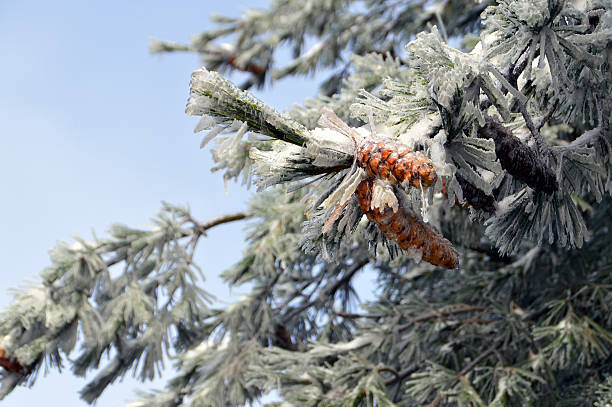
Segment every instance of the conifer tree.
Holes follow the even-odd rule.
[[[612,138],[610,127],[612,43],[612,1],[604,0],[395,1],[391,0],[274,0],[267,10],[254,10],[237,19],[214,17],[218,28],[196,35],[188,45],[153,41],[152,52],[186,51],[199,53],[205,66],[192,74],[186,114],[201,116],[195,131],[204,133],[202,147],[214,142],[211,152],[224,178],[257,185],[247,211],[200,222],[185,207],[165,204],[150,231],[115,224],[106,238],[57,245],[39,284],[20,291],[0,319],[1,397],[36,379],[41,367],[68,363],[77,376],[102,367],[81,392],[82,399],[92,403],[114,381],[132,369],[144,380],[156,377],[159,364],[170,355],[175,359],[176,375],[159,391],[143,395],[129,407],[241,406],[275,393],[280,399],[269,406],[608,406],[612,401]],[[250,293],[230,306],[219,307],[202,287],[193,254],[207,230],[220,224],[246,219],[248,245],[241,258],[221,275],[230,286],[249,286]],[[310,74],[323,66],[335,71],[321,85],[319,95],[281,114],[251,94],[248,88],[270,86],[285,76]],[[379,279],[372,301],[359,303],[354,277],[368,267]],[[249,78],[238,87],[220,75],[239,70]],[[278,55],[287,46],[294,52],[290,62],[281,66]]]

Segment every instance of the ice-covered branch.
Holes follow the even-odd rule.
[[[11,391],[15,385],[33,379],[43,365],[61,366],[63,355],[68,357],[79,342],[82,346],[79,355],[71,362],[74,373],[80,375],[98,367],[103,354],[113,349],[116,354],[107,366],[83,389],[82,396],[87,402],[93,402],[105,388],[137,363],[141,363],[139,376],[141,380],[153,378],[165,351],[173,350],[179,352],[196,338],[206,334],[200,326],[209,314],[207,305],[213,297],[199,287],[199,268],[192,263],[193,252],[200,237],[213,227],[246,218],[248,214],[240,213],[222,216],[201,223],[194,220],[187,209],[165,204],[164,211],[154,220],[155,226],[150,230],[139,230],[116,224],[110,230],[111,238],[89,242],[79,240],[71,246],[61,242],[52,252],[52,265],[41,274],[42,283],[16,292],[15,299],[0,316],[0,361],[8,373],[2,380],[2,397]],[[124,264],[123,272],[118,274],[112,267],[120,263]],[[174,345],[169,344],[170,334],[175,330]],[[84,332],[83,340],[77,340],[78,331]]]

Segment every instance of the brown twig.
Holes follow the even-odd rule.
[[[205,222],[197,224],[197,229],[205,232],[207,230],[219,225],[239,220],[245,219],[250,216],[246,214],[241,212],[237,213],[219,216],[211,219]]]
[[[400,375],[398,371],[394,368],[390,366],[380,366],[376,369],[379,373],[384,371],[392,373],[396,378]]]
[[[211,219],[205,222],[200,223],[190,217],[187,220],[195,225],[191,229],[194,233],[183,233],[179,238],[190,236],[199,236],[206,235],[207,230],[219,225],[248,218],[250,215],[243,213],[233,213],[235,214],[222,215]],[[127,254],[120,253],[105,262],[106,267],[110,267],[119,263],[127,259]],[[129,246],[129,242],[126,242],[123,246],[116,248],[118,249]],[[193,244],[193,249],[195,249],[195,241]]]
[[[236,64],[237,57],[234,55],[229,55],[224,57],[224,62],[233,68],[237,70],[245,72],[252,73],[256,75],[260,75],[264,74],[267,70],[266,68],[262,66],[255,63],[250,63],[245,66],[240,66]]]

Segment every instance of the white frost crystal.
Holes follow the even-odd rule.
[[[512,10],[520,21],[524,21],[530,28],[540,28],[550,17],[549,9],[547,0],[518,0],[516,1],[509,2],[509,9]]]
[[[371,203],[371,210],[377,210],[382,214],[387,206],[392,208],[393,212],[397,212],[399,208],[398,200],[393,190],[392,186],[389,182],[380,179],[376,179],[374,183],[373,188]]]

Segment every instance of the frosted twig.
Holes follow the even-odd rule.
[[[534,124],[532,119],[526,107],[527,103],[527,98],[522,93],[509,83],[506,79],[494,66],[490,65],[488,69],[515,98],[520,112],[524,119],[527,126],[535,140],[538,147],[538,151],[542,153],[547,150],[547,144],[544,142],[538,129]]]
[[[548,122],[556,110],[559,104],[559,101],[555,101],[548,111],[540,120],[536,127],[538,131]]]

